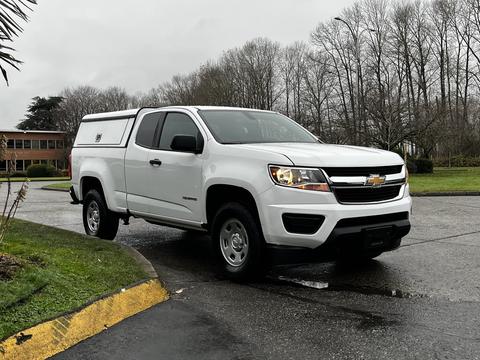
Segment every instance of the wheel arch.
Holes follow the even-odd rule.
[[[93,189],[97,190],[103,198],[107,204],[108,206],[108,200],[107,200],[103,189],[104,189],[102,182],[99,177],[90,175],[87,175],[80,178],[80,191],[81,201],[83,202],[84,199],[88,192]]]
[[[209,186],[206,192],[205,211],[207,228],[210,230],[215,214],[222,205],[231,202],[237,202],[245,206],[250,210],[261,227],[259,211],[254,195],[249,190],[242,186],[226,184],[216,184]]]

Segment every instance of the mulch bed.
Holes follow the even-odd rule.
[[[6,254],[0,254],[0,281],[3,280],[8,280],[12,279],[16,271],[17,271],[22,267],[22,263],[16,258],[13,256]]]

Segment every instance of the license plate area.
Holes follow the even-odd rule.
[[[363,240],[365,249],[381,249],[387,247],[389,245],[394,228],[391,226],[385,226],[381,227],[368,228],[363,230]]]

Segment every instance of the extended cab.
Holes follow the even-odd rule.
[[[127,223],[130,216],[143,219],[151,223],[208,232],[211,236],[214,251],[223,271],[232,278],[244,278],[258,274],[273,257],[286,261],[314,260],[328,253],[341,258],[372,258],[399,247],[401,239],[410,231],[411,201],[404,162],[397,154],[379,149],[321,143],[316,137],[292,120],[276,112],[237,108],[184,106],[180,107],[152,108],[88,115],[83,118],[72,151],[72,195],[83,204],[83,222],[87,234],[111,240],[116,236],[120,218]]]

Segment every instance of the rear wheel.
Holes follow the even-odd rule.
[[[218,210],[213,220],[212,233],[212,242],[213,250],[221,271],[225,275],[229,278],[236,280],[244,280],[262,276],[266,267],[264,263],[264,250],[265,244],[259,223],[247,207],[239,203],[227,203]]]
[[[114,213],[109,210],[103,197],[96,189],[88,191],[88,192],[83,201],[83,221],[85,232],[89,235],[98,237],[103,239],[112,240],[114,239],[118,230],[119,221],[119,217]]]

